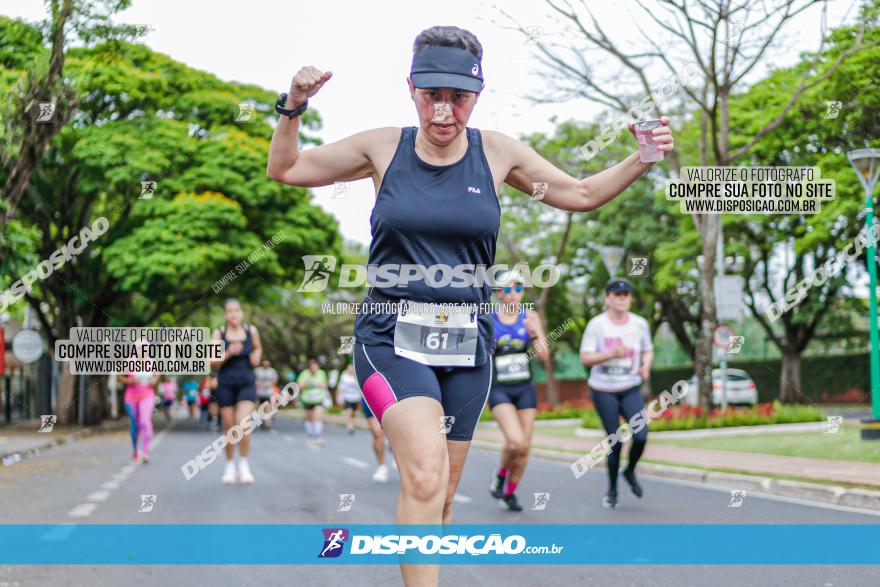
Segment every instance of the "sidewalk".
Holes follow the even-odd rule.
[[[93,434],[123,430],[128,429],[128,423],[126,419],[114,421],[107,420],[96,426],[89,427],[67,426],[55,426],[51,432],[38,432],[41,423],[38,418],[0,427],[0,466],[8,466],[27,458],[34,456],[45,450],[57,445],[75,441]]]
[[[880,464],[849,461],[795,457],[660,445],[648,442],[643,458],[647,461],[657,461],[671,464],[719,470],[733,470],[750,474],[800,478],[857,485],[875,486],[880,490]],[[532,446],[553,450],[570,451],[578,454],[572,454],[572,461],[588,453],[598,442],[598,438],[568,438],[541,434],[537,427],[533,433]],[[490,428],[479,425],[473,439],[497,443],[503,443],[503,436],[498,428]]]

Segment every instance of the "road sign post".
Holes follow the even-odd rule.
[[[880,334],[878,334],[878,312],[877,289],[876,254],[873,240],[868,233],[867,261],[869,280],[869,302],[870,364],[869,368],[872,403],[872,419],[862,421],[861,437],[864,440],[872,439],[880,441]],[[865,191],[866,231],[871,232],[874,223],[873,204],[873,190],[880,175],[880,149],[860,149],[848,152],[848,157]]]
[[[732,326],[721,322],[715,329],[713,337],[713,342],[720,352],[719,359],[722,374],[721,381],[721,403],[722,411],[726,410],[727,406],[726,384],[727,376],[727,350],[729,347],[731,339],[736,333]],[[713,392],[714,390],[714,381],[713,383]]]

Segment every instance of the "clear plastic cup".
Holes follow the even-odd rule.
[[[659,161],[663,159],[663,152],[659,150],[653,138],[652,130],[659,127],[661,123],[659,119],[647,119],[635,123],[635,133],[639,146],[640,161],[643,163],[650,163]]]

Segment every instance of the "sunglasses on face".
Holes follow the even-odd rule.
[[[521,293],[525,287],[521,284],[517,284],[517,285],[513,287],[509,286],[501,288],[501,290],[506,294],[510,294],[513,290],[517,293]]]

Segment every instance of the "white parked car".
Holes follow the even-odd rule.
[[[754,405],[758,403],[758,396],[756,385],[745,370],[729,368],[725,370],[715,368],[712,372],[713,393],[712,400],[714,405],[722,405],[722,380],[726,372],[725,391],[728,404],[743,404]],[[681,402],[691,405],[698,405],[698,391],[697,378],[694,374],[689,381],[689,393]]]

